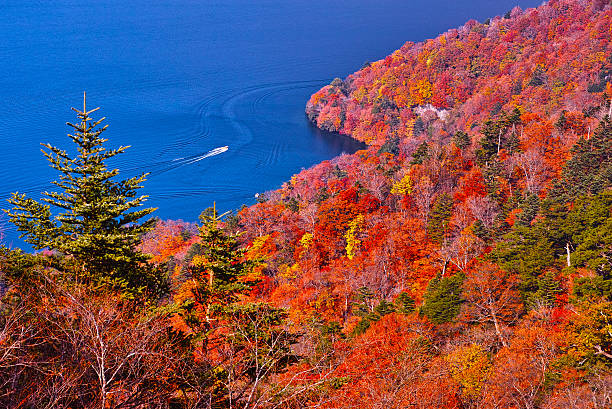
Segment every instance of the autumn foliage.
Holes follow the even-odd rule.
[[[422,43],[408,43],[382,60],[371,63],[345,79],[337,79],[313,95],[305,108],[308,116],[319,128],[346,134],[366,143],[368,148],[329,160],[296,174],[279,189],[262,194],[258,203],[220,219],[215,212],[198,225],[161,220],[142,240],[140,250],[152,256],[150,263],[168,274],[171,290],[155,304],[135,305],[101,295],[95,289],[49,284],[74,267],[57,253],[28,257],[7,251],[0,256],[0,269],[7,284],[0,328],[0,401],[31,407],[52,401],[30,382],[15,392],[6,392],[29,376],[57,389],[58,402],[76,402],[66,397],[83,381],[91,384],[77,395],[90,407],[393,408],[607,408],[612,406],[612,5],[604,0],[554,0],[533,9],[515,9],[482,23],[473,21]],[[118,358],[112,364],[134,368],[115,383],[102,383],[95,377],[101,338],[91,328],[101,325],[114,342],[106,345]],[[23,298],[24,281],[34,276],[42,291]],[[72,352],[69,370],[53,364],[64,351]],[[145,349],[166,358],[132,360]],[[147,397],[150,406],[126,401],[128,396]],[[44,336],[54,337],[53,349],[42,348]],[[39,316],[29,315],[32,305],[46,310]],[[71,378],[64,384],[57,373],[63,371]],[[139,342],[129,346],[127,336],[138,337]]]

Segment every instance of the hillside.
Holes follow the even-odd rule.
[[[612,94],[612,9],[607,1],[552,1],[536,9],[516,10],[482,23],[473,21],[420,44],[408,43],[385,59],[369,64],[343,80],[338,78],[311,97],[305,112],[321,129],[347,134],[371,146],[366,150],[325,162],[293,177],[281,190],[268,193],[266,202],[239,213],[249,240],[267,240],[270,300],[289,309],[295,322],[313,326],[345,347],[333,357],[343,361],[333,373],[344,385],[326,394],[326,407],[348,407],[358,399],[365,408],[388,402],[394,407],[567,407],[567,400],[606,395],[597,382],[611,386],[610,358],[611,334],[594,323],[595,311],[610,319],[612,135],[609,113]],[[419,313],[400,314],[405,302]],[[593,335],[598,341],[577,341]],[[583,403],[574,407],[605,407]]]
[[[553,1],[536,9],[521,10],[516,8],[503,17],[496,17],[482,23],[471,20],[458,29],[450,30],[434,39],[416,44],[410,42],[383,60],[369,64],[344,80],[337,79],[313,95],[307,105],[307,115],[321,128],[350,135],[369,144],[381,144],[390,138],[417,138],[425,133],[442,140],[461,130],[477,136],[485,120],[518,107],[522,112],[535,113],[548,117],[557,117],[561,111],[588,113],[588,107],[600,104],[600,97],[612,68],[610,58],[610,12],[604,10],[608,1]]]
[[[420,44],[408,43],[391,55],[321,89],[310,98],[305,113],[321,129],[346,134],[367,144],[367,149],[324,162],[293,176],[282,188],[260,195],[258,204],[223,217],[214,208],[204,211],[199,225],[159,220],[154,228],[136,221],[152,209],[142,210],[122,227],[105,219],[88,232],[54,223],[47,208],[18,195],[12,199],[19,207],[10,217],[46,251],[33,255],[3,249],[0,253],[0,276],[3,289],[0,320],[0,404],[10,407],[251,408],[612,408],[612,62],[612,2],[600,0],[561,0],[523,11],[518,8],[482,23],[473,21]],[[102,190],[113,212],[140,205],[134,194],[145,176]],[[92,203],[74,200],[74,208],[89,217]],[[110,201],[116,191],[122,192],[122,203]],[[63,196],[49,196],[67,208]],[[92,160],[87,147],[82,160]],[[110,238],[102,235],[110,224]]]

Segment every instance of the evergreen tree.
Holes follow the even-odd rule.
[[[471,145],[471,139],[469,135],[465,132],[463,131],[457,131],[453,137],[453,141],[455,144],[459,149],[464,150]]]
[[[539,86],[544,85],[544,84],[546,80],[546,75],[543,66],[539,65],[538,65],[534,71],[530,80],[529,85],[536,87]]]
[[[376,317],[376,321],[383,317],[384,316],[389,314],[395,311],[395,307],[394,304],[382,299],[378,305],[375,308],[374,312]]]
[[[555,123],[555,127],[561,132],[565,130],[567,123],[567,116],[566,118],[567,111],[563,109],[558,119]]]
[[[395,156],[396,156],[400,153],[399,146],[400,142],[399,137],[395,136],[388,138],[378,151],[377,154],[385,153],[389,153]]]
[[[494,260],[502,269],[511,273],[519,274],[520,280],[519,288],[524,301],[528,302],[539,289],[541,275],[555,260],[555,252],[552,243],[544,226],[540,223],[533,226],[516,226],[513,231],[505,235],[491,255]]]
[[[520,141],[518,135],[514,130],[507,138],[504,145],[505,148],[509,154],[513,154],[520,151]]]
[[[419,116],[415,121],[413,128],[413,134],[414,136],[418,136],[425,131],[425,124],[421,116]]]
[[[560,293],[561,291],[558,281],[555,278],[553,272],[548,272],[541,277],[538,281],[538,290],[528,295],[527,304],[530,308],[536,308],[541,306],[552,307],[556,304],[556,295]]]
[[[412,157],[413,158],[410,163],[411,164],[422,164],[424,160],[428,157],[428,146],[427,142],[423,142],[416,150],[413,154]]]
[[[448,277],[443,277],[439,274],[432,279],[428,285],[424,298],[424,303],[420,310],[421,314],[426,315],[434,324],[440,324],[452,321],[458,314],[463,301],[461,296],[464,274],[458,274]]]
[[[484,224],[481,220],[478,219],[472,224],[471,229],[472,231],[475,236],[483,240],[483,241],[487,241],[490,237],[485,225]]]
[[[370,327],[371,323],[379,321],[382,317],[396,311],[396,305],[385,300],[384,299],[380,300],[376,306],[374,306],[374,294],[368,287],[362,287],[358,289],[357,297],[358,301],[353,303],[354,311],[353,309],[355,315],[361,318],[353,330],[353,335],[358,335],[362,334]]]
[[[535,194],[529,194],[521,207],[522,211],[519,215],[517,222],[517,226],[529,226],[534,219],[537,215],[540,208],[540,202],[539,197]]]
[[[377,322],[384,316],[394,312],[396,310],[396,306],[394,304],[382,299],[373,309],[372,311],[369,311],[367,306],[358,307],[356,315],[360,316],[361,320],[357,324],[353,331],[353,335],[358,335],[362,334],[370,327],[372,322]]]
[[[353,313],[357,316],[364,318],[371,314],[373,310],[373,306],[374,294],[369,288],[364,286],[357,290],[357,301],[353,303]]]
[[[265,377],[283,369],[296,360],[290,346],[296,342],[296,336],[283,328],[288,312],[265,303],[249,302],[247,295],[261,281],[254,270],[262,260],[247,258],[246,249],[240,246],[238,233],[227,233],[223,227],[222,219],[227,213],[219,215],[214,206],[201,213],[200,244],[194,251],[191,264],[187,269],[187,275],[191,278],[179,292],[183,301],[174,307],[190,330],[184,334],[186,341],[191,347],[188,365],[195,368],[180,386],[189,394],[191,390],[207,390],[214,407],[229,407],[229,402],[250,399],[245,391],[253,387]],[[235,389],[227,386],[228,382],[241,387]]]
[[[496,120],[489,119],[484,124],[481,130],[483,137],[479,140],[480,147],[476,152],[477,163],[482,166],[486,165],[495,158],[500,148],[503,141],[503,137],[505,134],[507,125],[503,119],[495,121]]]
[[[105,118],[95,121],[89,116],[100,108],[87,111],[85,96],[82,111],[72,107],[80,121],[76,124],[66,123],[76,131],[68,135],[76,145],[78,154],[73,158],[66,151],[49,144],[42,144],[49,151],[43,151],[52,168],[60,172],[60,180],[52,182],[60,191],[43,193],[42,203],[15,192],[8,201],[15,207],[7,212],[21,234],[35,249],[50,248],[72,257],[80,265],[81,273],[95,284],[106,283],[132,292],[146,288],[150,291],[160,291],[165,281],[155,272],[143,266],[148,257],[136,249],[142,235],[153,227],[153,218],[139,224],[139,220],[156,210],[152,208],[139,209],[148,196],[137,196],[137,192],[142,186],[147,174],[123,180],[115,180],[119,173],[118,169],[107,169],[106,161],[123,152],[128,148],[123,146],[116,149],[107,149],[102,145],[108,140],[101,137],[107,126],[100,126]],[[58,210],[59,214],[52,213],[52,209]]]
[[[595,273],[595,277],[584,277],[577,280],[574,289],[575,294],[581,297],[596,295],[610,297],[612,293],[612,190],[607,190],[597,195],[581,197],[576,200],[572,209],[562,221],[564,229],[571,252],[571,267],[587,267]]]
[[[202,224],[200,228],[200,243],[197,250],[199,254],[192,257],[192,264],[188,269],[188,274],[194,279],[195,287],[192,292],[195,296],[184,305],[186,320],[196,329],[207,328],[215,316],[222,316],[231,305],[238,300],[239,296],[245,294],[255,286],[259,281],[256,277],[249,277],[259,262],[255,260],[248,260],[244,258],[246,250],[240,247],[238,240],[239,234],[228,234],[222,229],[221,220],[224,215],[219,215],[214,207],[205,210],[200,217]],[[204,311],[204,317],[198,315],[200,311]]]
[[[430,214],[427,229],[430,236],[431,240],[437,243],[441,243],[447,233],[448,225],[452,212],[453,201],[451,196],[445,193],[438,197],[433,206]]]
[[[479,142],[480,147],[476,152],[476,158],[478,163],[482,166],[486,165],[495,159],[502,148],[510,150],[515,150],[518,145],[518,138],[516,135],[516,125],[521,122],[521,114],[519,109],[517,107],[509,113],[501,113],[497,120],[491,119],[485,121],[481,130],[483,137]],[[509,139],[506,135],[511,127],[512,133]]]
[[[612,121],[607,115],[600,123],[593,135],[588,140],[581,137],[571,149],[572,158],[565,163],[561,179],[555,186],[550,196],[567,203],[575,198],[586,194],[596,194],[608,187],[612,186]]]
[[[583,266],[587,267],[606,280],[612,280],[612,190],[607,190],[595,196],[579,198],[575,203],[575,207],[569,213],[566,222],[569,226],[565,229],[572,235],[572,242],[575,250],[572,254],[572,259],[576,266]]]
[[[415,300],[411,297],[406,292],[402,292],[396,299],[394,303],[395,303],[395,309],[398,313],[402,314],[407,315],[411,313],[415,310]]]

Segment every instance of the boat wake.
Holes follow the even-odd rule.
[[[229,147],[227,146],[223,146],[211,150],[207,153],[186,158],[176,158],[171,162],[181,165],[186,165],[194,163],[210,157],[215,156],[228,151]]]

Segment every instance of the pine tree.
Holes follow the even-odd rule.
[[[448,224],[451,217],[453,204],[453,200],[451,196],[445,193],[444,193],[438,197],[431,210],[427,229],[431,240],[437,243],[442,243],[447,232],[448,228]]]
[[[228,233],[223,227],[222,219],[227,213],[219,215],[214,206],[201,213],[200,241],[187,272],[191,279],[185,283],[177,298],[183,300],[173,307],[189,328],[185,335],[191,349],[187,359],[188,365],[194,369],[180,386],[189,395],[192,390],[207,391],[214,408],[230,407],[229,402],[252,399],[247,391],[256,390],[257,385],[264,378],[283,369],[296,360],[290,346],[296,342],[296,336],[285,329],[284,323],[288,315],[286,311],[266,303],[249,302],[248,294],[261,280],[254,270],[262,261],[247,257],[247,250],[241,247],[238,233]]]
[[[464,150],[470,146],[471,144],[471,139],[469,135],[465,132],[463,131],[457,131],[453,137],[453,141],[455,144],[459,149]]]
[[[458,274],[448,277],[443,277],[440,273],[432,279],[428,285],[424,298],[424,303],[420,310],[421,314],[427,316],[433,323],[440,324],[451,321],[458,315],[463,300],[461,296],[462,292],[462,286],[464,278],[464,274]]]
[[[427,142],[423,142],[416,150],[412,155],[413,159],[411,160],[410,164],[422,164],[424,160],[428,157],[428,146]]]
[[[551,193],[551,197],[566,202],[570,202],[576,197],[588,194],[597,194],[612,185],[612,122],[610,117],[606,116],[600,123],[593,135],[588,139],[580,138],[571,149],[572,158],[565,163],[561,180],[555,186]]]
[[[521,207],[522,210],[518,218],[517,222],[517,226],[529,226],[534,219],[537,215],[539,211],[540,207],[540,201],[539,197],[535,194],[529,194],[525,199],[524,203]]]
[[[482,221],[478,219],[472,224],[471,229],[474,235],[484,241],[489,240],[490,236],[488,231],[486,227]]]
[[[393,155],[396,156],[398,155],[400,151],[399,147],[400,143],[400,141],[399,137],[395,136],[388,138],[378,151],[377,154],[379,155],[382,153],[388,153]]]
[[[552,307],[556,304],[556,297],[561,291],[559,283],[555,278],[553,272],[548,272],[540,277],[538,281],[538,290],[534,293],[530,294],[527,300],[527,305],[531,308],[537,308],[541,306]]]
[[[245,249],[240,248],[237,234],[228,234],[222,229],[221,220],[224,215],[219,215],[216,210],[216,206],[205,210],[201,215],[199,254],[193,257],[193,264],[189,267],[188,272],[194,279],[196,286],[192,291],[195,297],[190,304],[186,305],[186,318],[188,322],[198,327],[208,327],[210,322],[217,316],[223,315],[225,309],[238,300],[240,295],[245,294],[260,281],[255,277],[249,277],[259,261],[245,259]],[[194,309],[198,311],[204,311],[205,317],[197,317],[192,314]]]
[[[555,262],[555,251],[545,226],[541,222],[530,226],[518,225],[509,233],[505,235],[491,254],[493,260],[505,271],[519,275],[520,279],[519,287],[523,300],[527,303],[540,288],[540,279],[544,271]]]
[[[116,180],[120,170],[107,168],[106,161],[125,151],[130,146],[122,146],[116,149],[107,149],[102,145],[108,140],[101,137],[108,125],[100,126],[104,119],[94,120],[89,116],[100,108],[87,111],[85,94],[82,111],[72,107],[80,121],[76,124],[66,123],[76,131],[68,135],[76,145],[78,154],[72,158],[67,151],[48,144],[42,144],[48,151],[42,150],[52,168],[60,172],[60,180],[51,182],[61,191],[43,192],[41,202],[15,192],[8,201],[15,207],[8,211],[10,221],[16,225],[22,237],[36,249],[48,248],[72,257],[78,264],[84,277],[92,280],[95,285],[105,283],[131,291],[147,288],[150,292],[159,290],[163,280],[150,270],[142,266],[148,257],[137,249],[142,234],[150,230],[155,222],[151,219],[139,224],[139,220],[153,212],[154,208],[139,209],[148,196],[137,196],[137,190],[141,188],[147,174],[123,180]]]
[[[401,292],[394,302],[396,311],[401,314],[407,315],[413,312],[416,306],[413,298],[409,296],[407,292]]]

